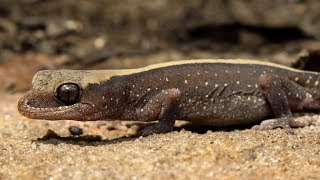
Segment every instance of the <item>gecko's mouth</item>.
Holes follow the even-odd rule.
[[[25,97],[24,97],[18,101],[18,109],[21,114],[27,117],[34,119],[38,119],[59,120],[65,120],[63,119],[77,120],[77,117],[83,117],[85,116],[85,112],[86,110],[90,110],[92,108],[90,104],[82,103],[78,103],[71,105],[61,105],[50,107],[41,107],[29,100]]]
[[[51,107],[36,107],[32,105],[33,104],[29,102],[31,101],[25,100],[24,104],[25,108],[29,110],[33,110],[38,112],[40,111],[42,112],[55,111],[55,112],[66,111],[69,109],[71,109],[78,105],[77,104],[65,106]]]

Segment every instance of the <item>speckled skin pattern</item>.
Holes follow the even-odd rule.
[[[18,108],[23,115],[32,118],[49,119],[56,120],[61,119],[90,120],[109,119],[150,121],[159,120],[157,124],[143,131],[145,135],[167,132],[171,131],[175,120],[177,119],[189,121],[193,123],[221,126],[256,124],[271,117],[276,117],[275,121],[285,118],[285,123],[289,122],[289,126],[301,126],[297,124],[291,123],[292,119],[291,111],[298,111],[306,109],[319,109],[319,88],[320,74],[313,72],[300,71],[275,64],[244,60],[198,60],[194,61],[169,63],[165,65],[154,65],[153,67],[129,70],[109,71],[99,71],[99,78],[94,80],[96,72],[64,70],[38,72],[33,81],[34,86],[26,96],[19,101]],[[60,84],[68,82],[78,83],[81,88],[81,96],[75,105],[65,105],[54,98],[56,87]],[[266,123],[262,129],[270,129],[278,126],[286,127],[272,122]]]

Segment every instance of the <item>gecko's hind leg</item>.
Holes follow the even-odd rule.
[[[270,105],[275,117],[276,118],[262,121],[260,125],[252,127],[253,129],[264,130],[273,129],[279,127],[283,128],[292,133],[291,127],[301,127],[307,125],[300,122],[295,121],[293,117],[290,109],[290,105],[296,109],[303,109],[305,103],[307,93],[304,88],[292,81],[288,79],[282,77],[271,75],[266,74],[262,74],[259,78],[259,83],[264,94]]]
[[[140,110],[141,112],[139,113],[140,119],[147,120],[157,119],[160,120],[156,124],[145,127],[147,128],[142,129],[141,134],[143,136],[147,136],[156,133],[156,134],[169,132],[173,130],[176,118],[179,111],[179,106],[178,101],[181,95],[181,92],[177,89],[169,89],[161,92],[156,95]]]

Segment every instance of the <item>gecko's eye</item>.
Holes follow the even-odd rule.
[[[57,92],[57,99],[64,103],[68,105],[71,105],[77,103],[79,99],[80,95],[80,88],[77,84],[73,83],[67,83],[60,85],[57,89],[56,94]]]

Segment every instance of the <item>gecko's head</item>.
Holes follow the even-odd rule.
[[[32,80],[33,88],[22,98],[21,98],[18,104],[18,109],[21,114],[30,118],[39,119],[57,120],[61,119],[80,120],[97,120],[107,116],[103,113],[108,112],[99,108],[104,107],[106,102],[101,99],[101,97],[107,98],[108,94],[114,83],[110,82],[108,85],[108,82],[111,76],[102,71],[91,71],[69,70],[45,70],[37,73]],[[101,82],[104,82],[104,87],[100,86]],[[107,93],[103,94],[100,93]]]

